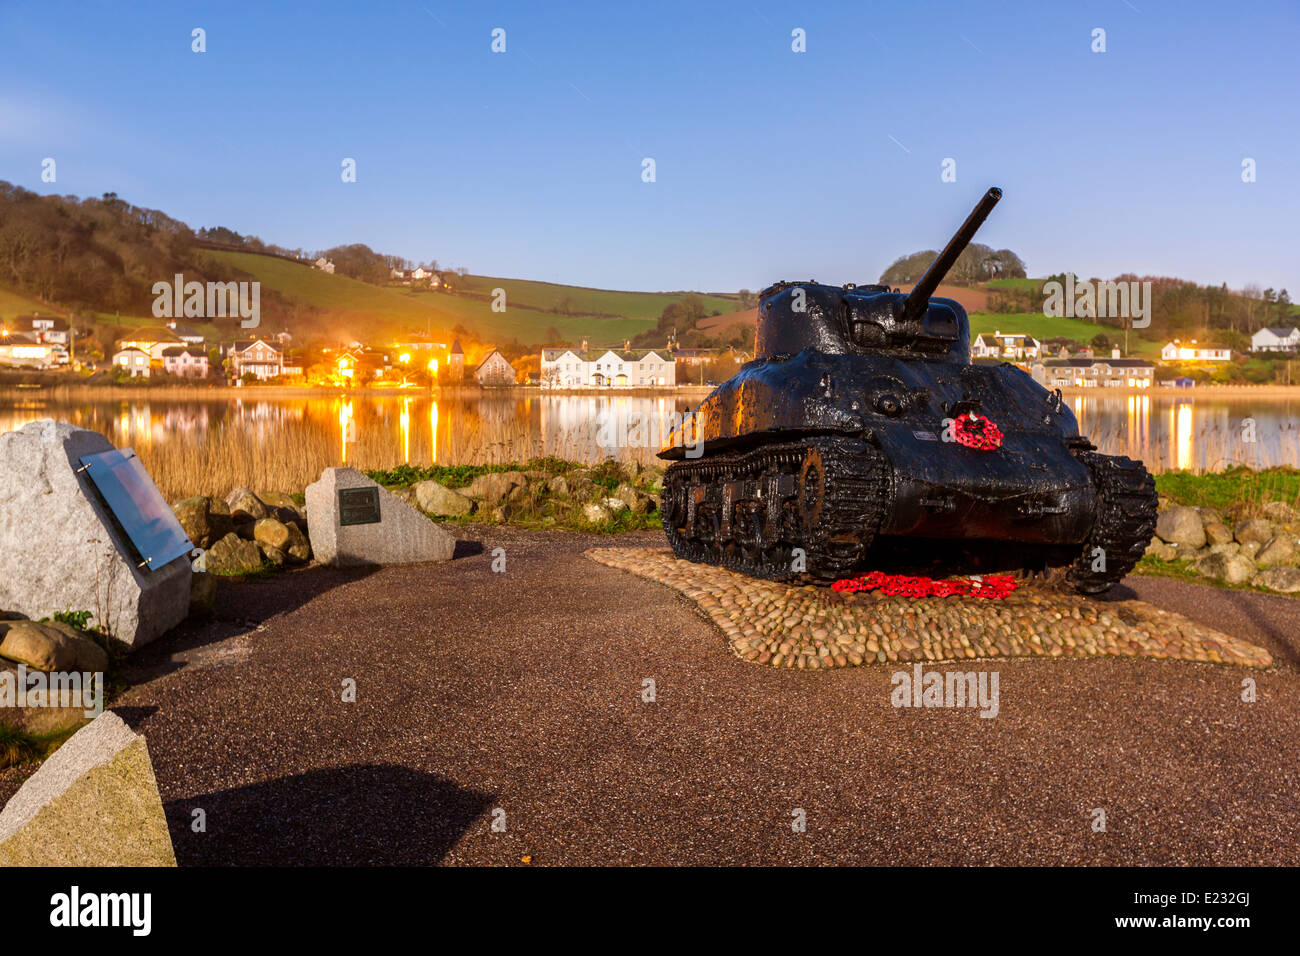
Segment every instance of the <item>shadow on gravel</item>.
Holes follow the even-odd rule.
[[[319,866],[352,865],[435,865],[490,806],[494,795],[463,788],[440,776],[393,765],[358,765],[316,771],[166,803],[165,812],[179,865],[296,865]],[[204,811],[207,832],[193,832],[196,808]]]
[[[484,544],[480,541],[473,540],[457,539],[453,555],[453,560],[482,554],[485,550]]]
[[[197,663],[218,663],[242,659],[248,649],[240,644],[241,639],[275,616],[290,613],[336,587],[362,580],[378,571],[378,567],[342,568],[313,566],[264,578],[242,579],[220,579],[212,615],[205,617],[191,617],[159,639],[133,654],[122,675],[133,684],[157,678]]]

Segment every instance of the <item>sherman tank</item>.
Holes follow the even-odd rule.
[[[908,294],[877,284],[831,286],[812,282],[778,282],[761,292],[754,359],[712,392],[675,432],[659,456],[671,462],[663,478],[662,525],[677,556],[768,579],[828,583],[867,569],[919,574],[1022,572],[1063,580],[1083,594],[1106,592],[1140,560],[1154,532],[1157,504],[1153,478],[1139,460],[1097,453],[1062,399],[1015,365],[971,363],[968,315],[957,301],[932,295],[1002,195],[992,187]]]

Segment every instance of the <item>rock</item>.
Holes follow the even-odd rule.
[[[492,521],[496,523],[504,523],[507,519],[507,515],[505,509],[502,507],[497,507],[492,510],[491,515]]]
[[[84,679],[65,673],[60,680],[59,689],[50,688],[48,680],[42,681],[41,689],[47,696],[33,704],[30,697],[26,697],[19,706],[18,689],[21,682],[26,682],[26,693],[31,694],[36,688],[37,672],[5,660],[0,660],[0,700],[5,701],[0,708],[0,727],[9,727],[19,732],[35,736],[61,735],[77,729],[93,717],[101,688],[96,683],[100,678],[91,677],[91,683],[87,684]],[[55,697],[48,694],[53,689]]]
[[[1274,522],[1285,525],[1300,526],[1300,510],[1279,501],[1265,503],[1260,509],[1262,516]]]
[[[0,656],[33,669],[44,671],[102,672],[107,669],[108,659],[106,652],[96,643],[69,625],[59,626],[59,622],[41,623],[26,621],[0,622]]]
[[[1153,538],[1145,552],[1146,556],[1151,556],[1167,562],[1175,560],[1178,555],[1177,549],[1174,547],[1165,543],[1158,538]]]
[[[624,483],[619,485],[613,496],[621,501],[635,514],[643,514],[649,509],[649,499],[630,484]]]
[[[296,524],[286,524],[275,518],[265,518],[257,521],[253,528],[253,538],[264,551],[269,548],[279,552],[279,559],[268,554],[273,563],[282,564],[286,559],[292,563],[302,563],[310,559],[310,546],[307,538]]]
[[[489,472],[475,477],[471,483],[462,493],[466,497],[482,502],[485,506],[494,506],[501,503],[517,485],[526,483],[520,472]]]
[[[259,571],[262,567],[262,554],[257,544],[251,540],[246,540],[232,532],[214,544],[205,554],[207,573],[226,576],[247,574]]]
[[[226,496],[225,500],[230,509],[232,518],[236,524],[267,517],[268,511],[265,503],[250,489],[241,487],[234,489]]]
[[[620,471],[628,480],[636,480],[642,471],[642,467],[638,461],[630,459],[623,461],[620,465]]]
[[[1222,580],[1229,584],[1244,584],[1256,575],[1256,567],[1251,560],[1239,554],[1218,553],[1209,555],[1196,563],[1195,569],[1198,573]]]
[[[1203,524],[1224,524],[1223,520],[1219,512],[1212,508],[1204,506],[1197,506],[1195,509],[1201,517]]]
[[[258,542],[257,546],[265,560],[277,568],[282,567],[286,564],[287,560],[286,554],[281,550],[272,546]]]
[[[1233,535],[1231,529],[1221,522],[1205,522],[1204,527],[1207,542],[1211,546],[1228,543],[1233,541]]]
[[[289,494],[282,492],[257,492],[256,497],[262,501],[267,508],[274,512],[273,516],[286,523],[303,518],[302,509]]]
[[[1234,529],[1234,535],[1237,541],[1241,543],[1257,542],[1262,545],[1276,535],[1276,528],[1270,521],[1258,518],[1250,518],[1239,523]]]
[[[517,506],[523,505],[531,501],[531,493],[526,485],[521,484],[512,487],[506,498],[506,504]]]
[[[418,507],[417,499],[414,486],[398,486],[385,489],[393,495],[408,504],[414,507]]]
[[[1261,543],[1256,541],[1252,541],[1241,544],[1240,550],[1240,554],[1253,559],[1261,547]]]
[[[558,497],[564,497],[568,496],[570,492],[568,480],[562,475],[558,475],[547,481],[547,488],[550,493]]]
[[[469,515],[473,511],[474,503],[472,499],[435,481],[421,481],[413,486],[416,505],[422,510],[432,515],[448,517],[457,517]]]
[[[136,734],[112,711],[103,713],[71,737],[26,781],[0,813],[0,866],[175,866],[176,861],[157,784],[144,738]]]
[[[608,521],[612,516],[611,510],[602,503],[592,502],[583,506],[582,513],[585,520],[593,524],[598,524]]]
[[[1239,553],[1242,546],[1235,541],[1231,541],[1219,544],[1212,544],[1208,550],[1210,554],[1218,554],[1220,553],[1233,554]]]
[[[203,496],[196,496],[183,499],[172,504],[171,507],[187,536],[196,547],[206,548],[214,541],[212,524],[209,516],[210,510],[209,499]]]
[[[82,457],[115,450],[102,434],[45,419],[0,436],[0,606],[36,619],[71,609],[94,611],[96,625],[131,647],[147,643],[182,621],[188,613],[191,569],[189,555],[178,556],[165,566],[146,569],[93,487],[88,474],[79,472]],[[157,503],[166,512],[170,511],[158,494]]]
[[[1178,506],[1170,508],[1159,514],[1156,527],[1156,535],[1166,542],[1177,545],[1181,548],[1199,548],[1205,544],[1206,537],[1201,516],[1195,508]]]
[[[1276,567],[1262,571],[1251,580],[1252,585],[1283,593],[1295,593],[1300,592],[1300,568],[1288,567]]]
[[[1254,559],[1260,568],[1272,566],[1295,566],[1299,556],[1295,544],[1291,539],[1285,536],[1279,535],[1262,545]]]
[[[217,588],[217,580],[210,572],[196,572],[192,575],[191,584],[190,612],[191,616],[205,616],[210,614],[213,610]]]
[[[622,499],[615,497],[604,497],[600,503],[613,514],[617,514],[623,511],[629,510],[629,506]]]
[[[307,513],[312,551],[319,562],[330,565],[380,565],[450,560],[455,550],[455,538],[413,507],[397,498],[354,468],[325,468],[320,479],[306,488]],[[338,491],[352,488],[373,488],[378,495],[380,520],[376,523],[340,525]]]

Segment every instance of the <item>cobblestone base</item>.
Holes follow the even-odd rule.
[[[1119,656],[1190,660],[1253,667],[1270,667],[1273,658],[1263,648],[1231,637],[1141,601],[1099,603],[1077,595],[1023,586],[1004,599],[886,597],[875,591],[843,596],[826,588],[786,585],[755,579],[720,568],[676,559],[669,549],[599,548],[585,552],[590,559],[665,584],[696,602],[727,636],[732,652],[747,660],[773,667],[819,669],[901,661],[955,661],[968,659],[1031,656],[1077,658]]]

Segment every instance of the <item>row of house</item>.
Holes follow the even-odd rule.
[[[68,365],[75,334],[66,319],[56,316],[46,316],[33,314],[19,316],[0,327],[0,365],[44,369]]]
[[[672,353],[667,350],[639,349],[587,349],[585,341],[582,349],[552,348],[542,349],[540,365],[540,384],[544,387],[564,388],[583,387],[668,387],[676,385],[676,362]]]

